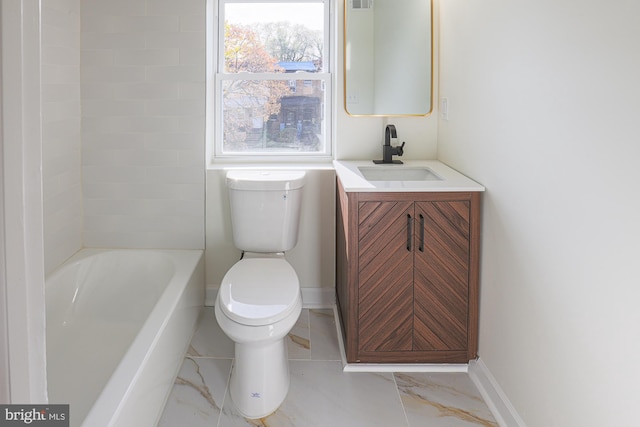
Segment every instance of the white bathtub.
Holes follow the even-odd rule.
[[[95,427],[108,426],[154,426],[157,422],[192,335],[204,301],[204,271],[202,251],[178,250],[113,250],[83,249],[46,279],[47,339],[47,363],[49,403],[70,404],[71,426]]]

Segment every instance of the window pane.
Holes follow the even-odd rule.
[[[250,72],[257,73],[306,71],[311,72],[321,71],[323,67],[324,17],[324,5],[320,3],[262,3],[225,3],[224,44],[224,72],[229,73]]]
[[[323,80],[226,80],[222,82],[223,98],[223,153],[302,153],[323,152],[325,147],[324,122],[325,94]]]

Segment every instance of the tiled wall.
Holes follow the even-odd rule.
[[[80,0],[50,0],[42,2],[42,44],[41,48],[42,76],[42,109],[43,189],[45,260],[45,272],[49,272],[80,248],[82,244],[82,208],[80,155],[81,157],[80,118]]]
[[[205,123],[205,0],[82,0],[81,25],[82,164],[84,204],[84,244],[90,247],[125,247],[204,248],[204,202],[205,186],[204,145]]]

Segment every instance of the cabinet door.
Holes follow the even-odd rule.
[[[440,202],[417,202],[415,211],[417,224],[416,237],[414,284],[414,350],[463,350],[467,348],[469,288],[470,236],[470,203],[466,201],[442,201]]]
[[[379,201],[359,202],[358,213],[358,255],[359,259],[358,276],[358,309],[359,351],[369,352],[400,351],[412,350],[413,306],[413,224],[413,202]]]

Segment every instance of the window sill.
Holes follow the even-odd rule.
[[[251,169],[267,169],[290,170],[334,170],[332,158],[328,157],[323,157],[313,160],[307,159],[294,161],[293,159],[282,160],[270,159],[263,159],[259,160],[251,159],[217,159],[209,162],[207,166],[207,170]]]

